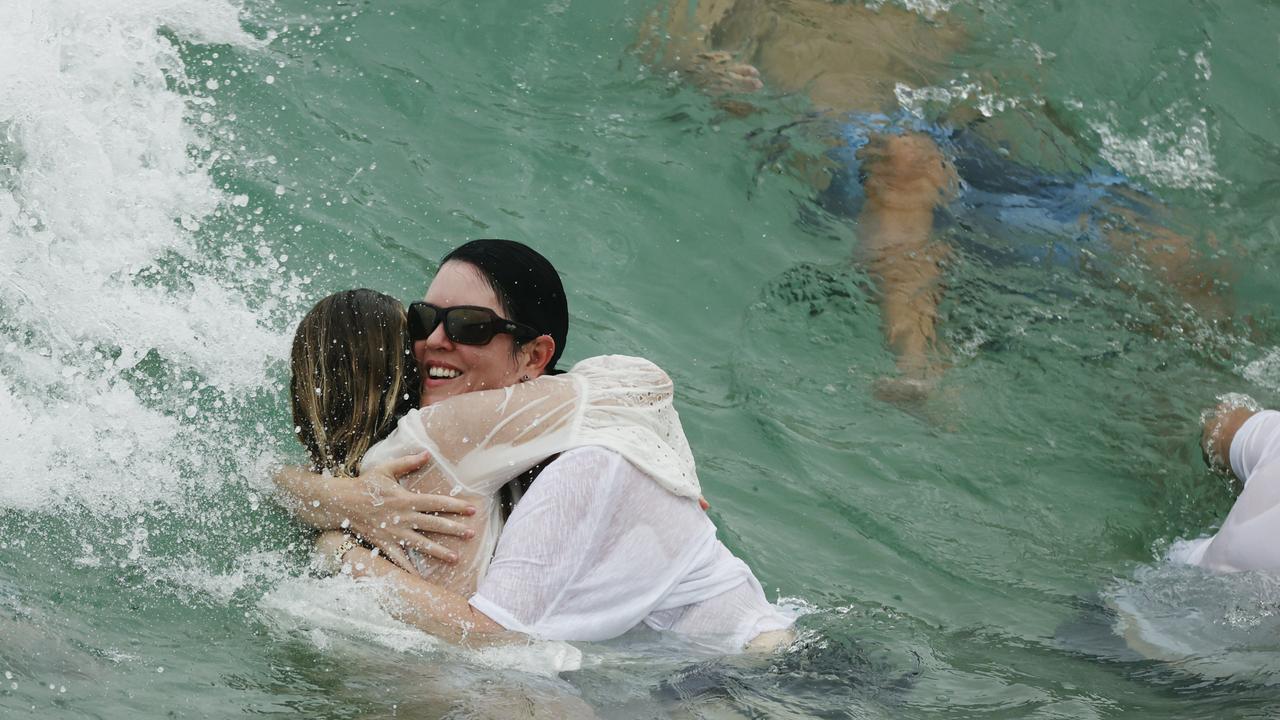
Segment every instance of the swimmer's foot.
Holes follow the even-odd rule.
[[[947,366],[929,358],[935,353],[917,352],[908,352],[900,355],[897,360],[897,371],[896,375],[881,377],[873,383],[873,395],[878,400],[895,405],[910,412],[918,410],[936,394],[942,376]]]
[[[877,379],[873,385],[873,395],[877,400],[905,408],[918,406],[926,402],[932,396],[938,385],[937,378],[927,378],[896,376],[886,376]]]
[[[687,70],[693,83],[709,94],[716,95],[735,93],[749,93],[761,90],[763,85],[759,72],[755,67],[749,64],[736,62],[730,53],[722,51],[697,53]]]

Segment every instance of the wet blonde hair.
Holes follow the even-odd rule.
[[[333,294],[319,301],[302,320],[294,336],[291,354],[291,403],[296,435],[308,452],[315,470],[351,477],[359,473],[359,463],[367,449],[391,432],[399,418],[419,404],[420,383],[417,368],[412,356],[404,307],[398,300],[372,290],[358,289]]]

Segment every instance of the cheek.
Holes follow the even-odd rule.
[[[510,347],[499,345],[495,343],[478,349],[483,352],[476,352],[468,359],[476,382],[491,387],[499,387],[511,384],[516,368],[516,363],[512,357]]]

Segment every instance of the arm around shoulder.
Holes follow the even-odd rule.
[[[480,647],[529,641],[528,637],[506,629],[469,604],[463,596],[408,573],[379,555],[361,547],[344,548],[345,533],[330,532],[323,535],[316,547],[322,554],[339,553],[342,572],[356,578],[374,579],[382,583],[389,594],[384,605],[387,611],[399,620],[453,644],[469,647]]]

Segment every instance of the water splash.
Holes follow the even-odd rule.
[[[956,4],[956,0],[897,0],[893,3],[908,11],[916,13],[930,20],[935,19],[938,15],[945,14]],[[866,6],[873,10],[878,10],[884,6],[888,0],[867,0]]]
[[[219,482],[214,473],[198,473],[199,460],[187,461],[229,424],[209,410],[225,408],[224,398],[264,389],[269,359],[281,356],[284,340],[244,298],[199,241],[203,223],[233,208],[213,182],[208,166],[218,153],[190,120],[216,106],[216,99],[190,87],[177,40],[254,47],[258,43],[240,28],[238,6],[224,0],[15,0],[0,5],[0,66],[24,70],[0,75],[0,80],[0,233],[0,393],[0,446],[9,470],[0,477],[0,507],[32,510],[71,501],[110,513],[128,513],[151,501],[174,502],[190,482]]]
[[[924,119],[945,115],[947,111],[962,103],[972,102],[975,109],[987,118],[1021,107],[1024,101],[1015,97],[1005,97],[993,92],[986,91],[980,83],[970,80],[966,73],[944,85],[914,88],[901,82],[895,84],[894,93],[899,106],[913,116]]]
[[[1280,392],[1280,348],[1273,348],[1268,354],[1247,364],[1242,368],[1241,373],[1245,379],[1275,392]]]
[[[1272,686],[1280,679],[1275,656],[1277,631],[1280,627],[1280,608],[1276,604],[1277,579],[1270,573],[1213,574],[1201,568],[1184,564],[1178,559],[1186,555],[1189,541],[1174,542],[1164,563],[1139,568],[1131,578],[1118,580],[1101,595],[1115,615],[1115,631],[1130,647],[1144,657],[1172,662],[1182,671],[1205,677],[1243,677]]]
[[[1116,129],[1117,121],[1112,115],[1105,121],[1092,121],[1089,126],[1097,133],[1102,146],[1100,153],[1106,161],[1125,174],[1145,178],[1157,184],[1170,188],[1208,190],[1223,180],[1216,170],[1216,161],[1212,150],[1211,131],[1207,121],[1184,104],[1176,104],[1161,114],[1144,119],[1141,124],[1146,129],[1143,136],[1128,136]]]

